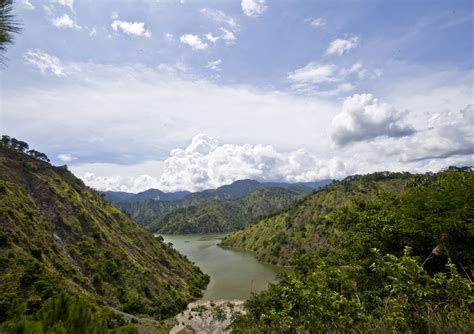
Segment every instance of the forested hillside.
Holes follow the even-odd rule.
[[[233,231],[243,227],[255,220],[262,217],[276,212],[286,208],[294,202],[307,194],[305,192],[289,190],[281,188],[264,188],[256,190],[237,200],[213,201],[172,211],[163,217],[159,218],[147,227],[150,231],[168,234],[211,233],[216,233]]]
[[[200,296],[201,290],[207,285],[208,277],[182,255],[140,227],[63,167],[54,167],[49,164],[46,156],[26,153],[28,148],[15,145],[5,137],[0,149],[0,333],[31,333],[103,333],[109,330],[122,328],[127,322],[112,309],[163,320],[180,312],[190,300]]]
[[[267,290],[247,301],[248,314],[237,319],[233,325],[236,333],[263,332],[293,333],[330,332],[357,332],[472,333],[474,329],[473,310],[472,278],[474,270],[474,174],[469,168],[453,168],[437,174],[415,175],[379,174],[349,178],[312,196],[294,209],[248,228],[229,238],[226,244],[240,240],[240,245],[245,245],[244,235],[255,240],[253,244],[258,255],[260,244],[265,251],[269,247],[260,242],[254,234],[258,228],[263,239],[269,223],[286,224],[286,228],[280,227],[268,241],[280,245],[280,252],[298,248],[300,255],[294,257],[295,271]],[[303,237],[294,238],[293,227],[297,229],[305,225]],[[345,200],[337,202],[332,193],[344,196]],[[290,240],[276,239],[282,231]],[[338,203],[332,210],[328,210],[330,204]],[[306,235],[310,230],[315,240]]]
[[[103,192],[105,198],[127,214],[135,221],[152,231],[157,231],[169,233],[202,233],[231,231],[244,226],[259,217],[274,213],[286,207],[301,195],[310,193],[315,189],[329,184],[332,180],[324,180],[316,182],[289,184],[291,183],[263,183],[252,180],[238,180],[229,185],[190,194],[186,192],[164,193],[156,189],[152,189],[136,194],[116,192]],[[208,224],[204,224],[206,219],[210,219]],[[168,225],[165,230],[164,225]]]
[[[361,176],[352,176],[340,181],[335,181],[330,185],[305,198],[302,202],[292,206],[280,213],[262,220],[230,235],[221,242],[223,246],[238,248],[254,251],[260,261],[276,264],[288,265],[295,256],[323,247],[326,242],[324,235],[327,229],[327,222],[326,217],[337,208],[348,204],[358,199],[371,198],[380,194],[397,194],[404,190],[406,182],[412,175],[408,173],[393,173],[384,172]]]

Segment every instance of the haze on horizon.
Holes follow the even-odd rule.
[[[141,191],[152,187],[167,191],[212,189],[239,179],[265,181],[303,182],[377,171],[436,171],[451,165],[474,166],[474,105],[473,58],[474,5],[472,1],[378,1],[280,1],[276,0],[210,1],[146,0],[138,1],[20,0],[15,2],[15,15],[22,25],[22,31],[7,52],[8,66],[1,71],[0,126],[2,133],[24,140],[49,156],[55,164],[65,164],[90,186],[102,190]]]

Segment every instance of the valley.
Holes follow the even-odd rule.
[[[162,333],[170,332],[291,332],[294,327],[306,331],[338,332],[348,327],[363,331],[376,327],[391,330],[399,328],[424,330],[427,326],[456,332],[472,327],[469,299],[472,295],[474,199],[474,174],[470,167],[451,167],[438,173],[417,174],[386,172],[350,176],[339,181],[323,181],[310,190],[301,185],[283,184],[262,186],[259,182],[244,180],[217,189],[194,193],[167,194],[154,189],[138,195],[119,193],[99,193],[85,185],[63,166],[53,167],[46,155],[29,149],[26,143],[3,136],[0,151],[0,279],[1,332],[63,333]],[[175,206],[167,214],[154,220],[155,228],[146,228],[130,219],[130,215],[104,200],[104,196],[111,201],[139,198],[126,203]],[[168,231],[174,234],[153,234],[150,230]],[[447,305],[442,309],[435,308],[439,301]]]

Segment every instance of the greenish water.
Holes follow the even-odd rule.
[[[258,292],[264,290],[270,282],[275,282],[277,273],[288,270],[286,268],[265,264],[259,263],[251,253],[222,248],[217,246],[220,241],[227,234],[201,234],[199,235],[162,235],[164,241],[173,243],[175,249],[185,255],[205,272],[209,275],[211,279],[202,299],[206,300],[229,299],[246,299],[250,296],[252,292]]]

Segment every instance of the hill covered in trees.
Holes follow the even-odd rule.
[[[238,180],[231,184],[222,186],[216,189],[210,189],[194,193],[181,192],[165,193],[157,189],[152,189],[136,194],[108,191],[102,193],[104,198],[126,213],[133,219],[150,230],[165,233],[212,233],[233,231],[250,223],[255,219],[274,213],[285,208],[295,200],[299,199],[301,195],[310,193],[315,189],[329,184],[332,180],[324,180],[316,182],[300,183],[279,183],[275,182],[263,183],[252,180]]]
[[[173,316],[185,308],[189,301],[200,296],[201,292],[208,282],[208,277],[182,255],[146,231],[71,174],[65,167],[53,167],[42,156],[34,156],[10,141],[0,144],[0,333],[104,333],[110,331],[134,333],[132,326],[115,310],[159,320]]]
[[[223,244],[243,246],[255,250],[261,260],[295,264],[295,272],[286,276],[278,283],[247,301],[248,314],[237,318],[232,325],[236,333],[261,332],[293,333],[328,332],[405,332],[464,333],[473,332],[472,278],[474,271],[474,175],[470,168],[452,168],[437,174],[417,175],[380,173],[364,176],[350,177],[315,194],[288,211],[262,221],[230,236]],[[277,261],[279,254],[284,261]]]
[[[263,219],[245,228],[230,235],[222,241],[220,245],[254,251],[257,257],[261,261],[274,264],[289,265],[292,258],[306,252],[312,251],[323,246],[326,242],[324,236],[327,225],[325,220],[328,214],[340,207],[346,205],[359,198],[371,198],[383,193],[389,193],[394,194],[399,193],[405,189],[406,181],[413,176],[408,173],[390,173],[386,172],[362,176],[352,176],[340,181],[335,181],[330,185],[317,191],[300,202],[277,214]]]
[[[217,233],[234,231],[245,226],[251,222],[264,216],[269,215],[286,208],[299,199],[306,195],[305,192],[280,188],[261,188],[251,192],[242,198],[234,200],[212,201],[197,205],[177,209],[156,220],[146,227],[151,231],[167,234],[212,233]]]

